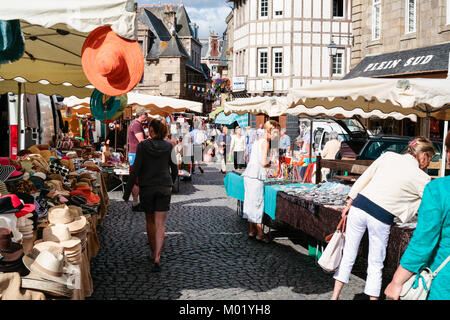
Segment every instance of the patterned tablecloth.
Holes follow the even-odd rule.
[[[293,196],[283,192],[278,192],[276,204],[276,218],[298,229],[322,242],[326,236],[333,233],[341,218],[341,212],[338,207],[317,206],[316,210],[309,210],[305,205],[304,201],[299,197]],[[414,229],[408,228],[404,228],[394,225],[391,229],[384,266],[385,268],[396,269],[403,254],[412,236]],[[362,240],[358,254],[367,257],[368,251],[368,238],[367,231]]]

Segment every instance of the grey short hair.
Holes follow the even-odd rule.
[[[286,133],[286,128],[282,128],[281,131],[282,133]]]
[[[335,131],[331,131],[330,134],[330,140],[335,139],[337,140],[338,138],[338,133]]]

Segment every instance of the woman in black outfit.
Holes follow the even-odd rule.
[[[164,240],[166,216],[170,206],[172,187],[175,180],[178,174],[178,169],[176,163],[176,156],[172,144],[164,140],[168,133],[168,129],[165,123],[157,119],[153,119],[150,123],[149,128],[149,132],[151,139],[144,140],[137,146],[136,157],[124,192],[123,199],[127,202],[129,198],[132,188],[138,177],[139,191],[139,196],[142,208],[146,215],[146,224],[149,243],[151,247],[151,257],[154,261],[152,272],[160,272],[160,260],[162,248]]]

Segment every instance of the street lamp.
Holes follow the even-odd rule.
[[[330,41],[332,42],[328,45],[329,55],[331,57],[335,57],[337,53],[338,46],[335,44],[333,40]]]
[[[337,54],[337,52],[338,46],[334,42],[332,39],[331,42],[328,46],[329,53],[330,59],[330,82],[333,74],[333,64],[334,58]]]

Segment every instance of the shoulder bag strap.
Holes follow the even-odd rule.
[[[448,256],[441,264],[433,273],[433,277],[434,277],[438,274],[441,269],[445,267],[445,266],[450,260],[450,256]]]

